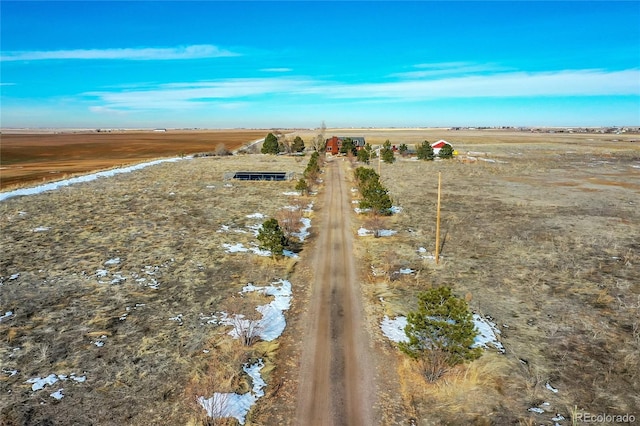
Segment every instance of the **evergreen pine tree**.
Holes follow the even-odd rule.
[[[304,195],[309,191],[309,187],[305,179],[301,178],[302,179],[299,179],[295,187],[296,190],[300,192],[303,196]]]
[[[447,144],[445,144],[440,150],[438,154],[439,157],[443,159],[448,159],[453,157],[453,149],[451,145]]]
[[[389,163],[390,164],[395,162],[395,156],[391,147],[391,144],[389,140],[386,140],[381,151],[381,158],[385,163]]]
[[[361,149],[357,151],[357,160],[362,163],[369,164],[370,160],[370,152],[365,149]]]
[[[304,141],[303,140],[300,136],[296,136],[291,147],[292,151],[295,152],[300,152],[304,151],[305,147]]]
[[[363,198],[360,202],[360,207],[365,209],[370,208],[374,214],[383,215],[387,216],[391,214],[392,203],[387,190],[378,180],[373,182],[369,182],[361,191]]]
[[[401,350],[413,358],[420,358],[425,352],[438,351],[446,354],[446,362],[452,366],[466,361],[478,358],[481,353],[480,348],[471,348],[477,333],[473,321],[473,317],[465,300],[456,297],[448,287],[439,287],[418,294],[418,310],[408,313],[405,332],[410,341],[398,344]]]
[[[262,146],[261,153],[266,154],[278,154],[279,150],[279,145],[277,137],[273,133],[269,133],[266,137],[264,141]]]
[[[340,153],[344,154],[348,154],[351,153],[356,156],[356,147],[352,139],[350,138],[346,138],[341,141],[343,142],[342,143],[340,149]]]
[[[433,160],[435,156],[434,153],[433,149],[431,145],[428,141],[425,140],[417,149],[417,158],[421,160]]]
[[[261,229],[259,230],[257,238],[260,243],[258,248],[265,250],[270,250],[273,257],[280,256],[283,254],[284,248],[287,244],[287,240],[278,222],[274,217],[264,222]]]

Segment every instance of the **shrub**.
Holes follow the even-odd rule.
[[[214,150],[214,155],[219,156],[224,156],[231,155],[231,152],[227,149],[225,144],[223,143],[219,143],[216,147],[215,152]]]

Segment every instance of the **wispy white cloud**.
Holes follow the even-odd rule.
[[[615,71],[590,69],[586,70],[567,70],[547,72],[510,72],[476,75],[469,75],[427,79],[410,78],[400,81],[352,85],[344,84],[321,88],[318,92],[336,98],[390,98],[411,100],[422,99],[496,97],[537,97],[562,96],[640,95],[640,69],[634,69]]]
[[[86,49],[43,51],[11,51],[3,52],[0,58],[1,61],[24,61],[47,60],[177,60],[211,58],[234,56],[238,56],[238,53],[233,52],[219,48],[213,45],[191,45],[187,46],[152,48],[123,48],[101,49]]]
[[[482,73],[492,73],[510,71],[514,71],[514,69],[494,64],[480,64],[468,62],[440,62],[442,63],[419,64],[412,66],[418,70],[396,73],[390,75],[391,77],[410,78],[423,78],[450,75],[449,76],[477,74]]]
[[[6,82],[0,82],[0,86],[12,86],[16,85],[16,83]]]
[[[591,69],[587,70],[567,70],[548,72],[509,72],[475,75],[450,76],[441,78],[409,78],[399,81],[368,83],[353,83],[289,77],[223,79],[215,81],[170,83],[136,90],[86,92],[83,96],[109,110],[120,110],[141,109],[148,110],[193,108],[218,102],[252,102],[270,96],[278,96],[281,101],[287,97],[306,96],[305,101],[323,99],[327,100],[336,99],[352,101],[372,100],[417,101],[423,100],[456,98],[541,97],[603,96],[608,95],[631,95],[640,96],[640,69],[613,71]]]
[[[444,62],[428,63],[414,64],[413,67],[423,69],[448,69],[462,67],[471,65],[474,63],[462,61],[452,61],[450,62]]]
[[[264,68],[259,71],[268,72],[281,73],[294,71],[290,68],[282,67],[278,68]]]
[[[243,79],[229,79],[217,81],[171,83],[159,85],[155,88],[142,90],[85,92],[82,96],[99,100],[105,108],[118,109],[165,109],[169,108],[178,109],[192,108],[207,103],[230,99],[234,100],[263,95],[304,93],[314,86],[315,82],[311,80],[288,78],[245,78]]]
[[[109,108],[102,106],[90,106],[89,109],[92,113],[100,114],[119,115],[123,115],[127,113],[125,111]]]

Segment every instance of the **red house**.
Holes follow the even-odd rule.
[[[347,139],[347,137],[338,137],[334,136],[331,138],[326,140],[326,152],[334,155],[338,155],[340,153],[340,149],[342,145],[343,140]],[[366,142],[364,137],[349,137],[352,141],[356,149],[357,150],[364,149]]]
[[[326,152],[335,155],[339,154],[340,149],[342,142],[342,140],[335,136],[331,138],[326,140]]]

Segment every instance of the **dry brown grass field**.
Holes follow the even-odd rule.
[[[388,139],[394,144],[447,139],[460,153],[459,159],[428,162],[399,157],[395,164],[381,166],[381,180],[402,212],[387,219],[383,227],[399,231],[395,236],[379,238],[366,237],[356,240],[362,267],[364,293],[369,302],[369,327],[376,331],[387,361],[396,371],[384,373],[390,382],[397,381],[405,412],[420,425],[460,424],[571,424],[571,416],[582,413],[634,414],[637,420],[640,413],[640,148],[637,135],[536,134],[500,131],[381,131],[335,130],[336,135],[364,135],[373,145]],[[426,382],[415,364],[406,358],[375,328],[383,316],[405,314],[415,306],[415,295],[420,289],[449,284],[459,296],[467,298],[473,311],[492,317],[500,329],[506,355],[488,351],[477,361],[455,369],[434,384]],[[438,173],[442,173],[442,260],[437,266],[432,259],[423,259],[417,249],[424,247],[429,255],[435,252],[435,225]],[[397,396],[388,393],[389,425],[407,422],[406,416],[397,416]],[[416,269],[415,275],[392,274],[402,268]],[[355,226],[368,226],[363,215]],[[385,272],[374,277],[372,267]],[[543,413],[531,412],[529,408],[542,408]]]
[[[2,131],[0,148],[0,188],[4,189],[17,186],[64,178],[79,173],[111,168],[161,157],[177,156],[198,153],[214,152],[221,143],[229,150],[234,150],[246,143],[262,138],[268,133],[264,130],[215,130],[199,131],[169,130],[165,132],[147,131],[124,131],[104,132],[82,131],[48,132]]]
[[[261,342],[247,349],[227,335],[229,328],[206,324],[212,314],[222,311],[256,315],[254,308],[268,298],[256,295],[242,297],[238,294],[248,282],[263,286],[292,274],[294,261],[273,263],[272,259],[244,253],[226,253],[222,243],[249,243],[256,240],[252,233],[239,233],[262,221],[245,216],[257,213],[275,217],[296,198],[282,193],[293,190],[294,182],[240,182],[223,180],[224,173],[244,169],[302,171],[306,165],[306,158],[251,156],[196,158],[154,166],[135,172],[28,197],[11,198],[0,205],[2,229],[0,268],[0,310],[14,313],[0,321],[0,394],[0,424],[139,424],[183,424],[204,418],[204,410],[196,404],[196,397],[217,392],[242,392],[252,385],[242,370],[243,363],[261,358],[267,363],[261,373],[270,384],[278,383],[270,377],[278,342]],[[31,378],[73,374],[86,377],[86,382],[62,381],[34,392],[26,381]],[[64,387],[64,398],[57,401],[48,395]],[[231,227],[231,232],[217,232],[225,225]]]
[[[502,131],[331,129],[325,134],[364,136],[375,145],[387,139],[396,144],[447,139],[460,153],[457,159],[427,162],[397,156],[396,164],[381,164],[382,181],[401,212],[383,220],[385,228],[399,231],[391,237],[353,237],[367,319],[364,325],[375,338],[370,345],[376,363],[379,424],[456,425],[570,425],[576,413],[640,414],[640,148],[637,135],[542,134]],[[309,263],[321,229],[314,228],[298,259],[279,261],[244,253],[226,253],[221,244],[255,241],[251,234],[218,231],[224,224],[239,230],[259,222],[245,216],[258,212],[275,217],[296,198],[282,193],[293,190],[294,182],[225,182],[222,174],[244,168],[303,172],[309,157],[245,156],[198,158],[169,163],[32,196],[12,198],[1,202],[0,305],[0,328],[0,424],[209,424],[194,397],[219,392],[246,392],[252,385],[241,369],[244,362],[265,359],[266,394],[249,413],[246,425],[293,424],[300,351],[305,325],[301,322],[314,272]],[[413,308],[418,291],[445,283],[467,300],[474,311],[494,318],[507,354],[488,351],[477,361],[455,368],[435,383],[426,382],[415,363],[407,359],[379,330],[383,316],[403,315]],[[249,281],[263,286],[280,277],[292,280],[294,304],[286,314],[288,327],[278,340],[245,347],[225,334],[229,329],[206,324],[206,318],[217,311],[250,313],[262,296],[237,294]],[[438,266],[417,249],[434,250],[437,173],[442,173],[442,257]],[[63,381],[32,392],[30,378],[72,373],[86,377],[86,382]],[[353,232],[369,223],[367,217],[353,213]],[[58,401],[49,394],[64,387],[64,398]],[[397,275],[399,268],[414,268],[415,274]],[[314,134],[299,132],[306,142]],[[120,263],[104,264],[118,257]]]

